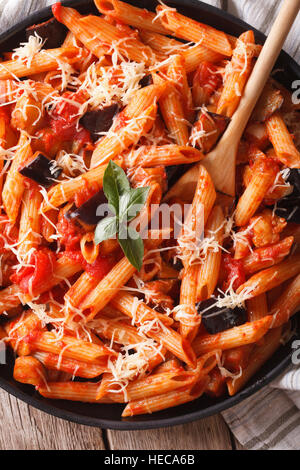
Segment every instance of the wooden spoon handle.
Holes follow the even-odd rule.
[[[246,86],[238,108],[234,114],[230,123],[226,131],[216,147],[207,156],[202,163],[210,173],[217,190],[229,195],[234,196],[235,192],[235,176],[236,156],[239,143],[252,112],[262,92],[293,23],[300,9],[300,0],[285,0],[275,21]]]
[[[273,68],[287,36],[300,9],[300,0],[285,0],[275,21],[251,75],[245,88],[244,93],[239,106],[233,117],[231,127],[235,127],[239,129],[239,139],[241,137],[253,110],[261,94]]]

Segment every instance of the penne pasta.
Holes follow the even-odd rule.
[[[74,9],[58,3],[52,5],[54,19],[29,29],[32,35],[12,51],[4,52],[0,64],[0,193],[2,208],[0,216],[0,342],[12,350],[13,378],[46,398],[104,405],[124,404],[123,418],[165,410],[208,395],[210,400],[237,393],[275,352],[285,338],[287,324],[300,308],[300,271],[297,199],[300,191],[296,181],[299,164],[297,109],[288,90],[270,78],[238,144],[237,181],[238,200],[216,191],[204,159],[221,138],[247,90],[246,85],[262,46],[255,44],[254,31],[243,32],[238,38],[188,17],[160,1],[154,13],[121,0],[94,0],[95,8]],[[56,19],[65,35],[56,41],[46,37]]]

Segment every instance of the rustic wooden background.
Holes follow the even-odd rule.
[[[129,450],[133,449],[158,450],[164,449],[171,450],[241,450],[242,448],[237,440],[233,436],[221,415],[208,418],[191,424],[155,430],[137,431],[108,431],[75,424],[50,416],[31,407],[0,390],[0,450],[101,450],[105,449],[118,450]],[[206,0],[206,3],[214,5],[242,18],[262,31],[268,32],[281,0]],[[299,29],[299,18],[284,48],[299,61],[300,57],[300,43],[296,33]],[[37,9],[42,2],[38,0],[19,0],[19,8],[23,5],[24,13],[23,18],[32,9]],[[0,13],[2,8],[7,9],[8,19],[11,15],[9,10],[17,0],[0,0]],[[55,2],[52,0],[48,0],[48,4]]]

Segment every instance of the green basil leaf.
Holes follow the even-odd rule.
[[[99,222],[95,230],[95,236],[94,240],[96,245],[100,244],[103,241],[113,238],[116,234],[118,230],[118,219],[115,217],[106,217]]]
[[[126,175],[122,168],[120,167],[114,162],[110,160],[105,171],[103,179],[103,190],[107,198],[110,205],[114,207],[117,216],[119,213],[119,200],[121,195],[125,192],[130,192],[130,185]]]
[[[119,212],[121,221],[126,219],[128,223],[135,218],[141,211],[146,203],[150,188],[148,187],[144,187],[142,188],[136,188],[131,190],[128,196],[122,195],[120,203],[120,212]]]
[[[143,241],[137,232],[132,228],[128,226],[127,233],[127,238],[118,238],[118,241],[125,255],[132,265],[133,265],[139,272],[142,266],[144,254],[144,246]]]

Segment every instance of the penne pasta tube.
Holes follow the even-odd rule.
[[[30,144],[30,139],[26,133],[27,132],[22,131],[18,143],[18,149],[7,175],[2,193],[2,197],[3,205],[10,221],[14,223],[17,219],[25,187],[25,181],[23,176],[18,171],[20,165],[33,155]]]
[[[61,61],[65,61],[71,64],[78,59],[78,49],[74,47],[69,47],[65,48],[61,48],[48,50],[43,50],[34,55],[29,65],[24,62],[17,60],[11,60],[0,63],[0,79],[9,79],[17,77],[21,78],[33,75],[39,73],[46,72],[59,69]]]
[[[187,74],[185,68],[185,58],[180,54],[176,54],[178,55],[173,56],[173,59],[168,68],[167,74],[173,84],[180,94],[181,99],[183,106],[185,117],[190,123],[193,123],[195,119],[195,109],[193,101],[192,92],[188,82]]]
[[[203,230],[216,200],[216,192],[211,177],[204,167],[199,165],[197,184],[192,204],[187,216],[184,221],[181,233],[178,238],[179,253],[185,267],[195,263],[199,264],[199,246],[201,246],[201,239],[203,232]]]
[[[249,275],[261,270],[269,267],[279,263],[286,257],[289,255],[292,246],[294,241],[294,237],[287,237],[281,241],[276,244],[270,246],[259,248],[255,250],[243,259],[243,265],[246,275]]]
[[[216,287],[219,278],[219,274],[221,263],[222,247],[224,232],[224,224],[225,220],[221,206],[215,206],[208,219],[205,230],[205,239],[209,239],[208,243],[212,243],[212,247],[208,249],[204,259],[199,268],[197,283],[197,302],[209,299],[212,295]]]
[[[127,124],[123,124],[126,120],[126,114],[125,109],[122,119],[116,118],[115,123],[107,135],[107,136],[101,139],[93,153],[91,163],[91,168],[107,163],[115,158],[130,146],[136,144],[142,136],[150,131],[155,121],[157,110],[157,105],[153,104],[146,109],[140,116],[133,116]]]
[[[232,373],[236,373],[238,375],[242,372],[240,371],[244,369],[249,365],[250,356],[252,352],[255,347],[255,344],[246,345],[236,348],[227,350],[223,352],[222,361],[223,367],[228,370]],[[264,341],[264,337],[261,341],[262,342]]]
[[[99,283],[98,283],[94,289],[89,292],[79,306],[80,310],[87,313],[87,321],[92,320],[96,315],[99,312],[109,303],[122,287],[126,285],[126,284],[136,271],[136,270],[127,258],[123,257]],[[157,239],[149,239],[150,243],[148,249],[146,246],[146,251],[152,249],[157,248],[162,242],[158,235]]]
[[[197,357],[210,351],[217,349],[225,350],[235,348],[249,344],[255,343],[261,339],[267,332],[270,327],[273,318],[269,315],[261,319],[251,323],[245,323],[244,325],[233,328],[214,335],[207,334],[198,336],[193,343],[193,348]]]
[[[222,354],[222,350],[213,350],[197,358],[197,363],[195,369],[193,369],[198,379],[205,376],[211,372],[216,366],[219,361]]]
[[[81,252],[83,256],[83,257],[88,264],[93,264],[96,260],[99,254],[99,249],[100,251],[99,245],[95,245],[94,240],[94,233],[92,232],[88,232],[81,238],[80,243]]]
[[[187,146],[189,141],[188,122],[185,117],[185,114],[182,102],[181,97],[177,89],[170,82],[166,82],[169,83],[168,89],[168,93],[162,95],[159,100],[159,106],[162,116],[167,128],[175,142],[180,146]],[[156,80],[156,76],[154,76],[154,83]]]
[[[265,293],[263,293],[250,299],[246,301],[246,303],[248,314],[248,321],[251,322],[259,320],[264,317],[268,315],[269,309],[268,311],[268,306],[267,297]]]
[[[36,248],[41,243],[40,226],[40,216],[39,211],[43,198],[37,186],[32,189],[26,189],[23,196],[19,230],[19,241],[22,241],[18,247],[18,253],[21,259],[27,259],[27,256],[33,248]]]
[[[45,240],[50,243],[52,243],[55,237],[56,233],[56,226],[58,219],[58,211],[55,209],[50,209],[48,212],[46,218],[43,211],[40,212],[41,216],[41,229],[42,235]],[[40,204],[40,210],[43,206],[43,204]]]
[[[249,290],[249,298],[251,298],[273,289],[287,280],[299,274],[300,270],[300,255],[295,255],[279,264],[261,271],[255,274],[237,289],[237,293],[239,293],[245,289]]]
[[[123,155],[124,166],[128,168],[133,168],[140,165],[144,168],[160,165],[168,166],[173,165],[189,164],[200,161],[204,158],[204,155],[198,150],[188,146],[171,145],[157,146],[142,146],[137,149],[133,149],[127,154]]]
[[[80,304],[91,290],[95,288],[100,281],[95,277],[90,276],[90,274],[86,272],[83,272],[73,285],[68,290],[65,295],[65,300],[67,301],[69,308],[69,319],[79,313],[78,308]]]
[[[300,168],[300,153],[297,149],[294,143],[292,136],[289,132],[283,119],[280,113],[277,112],[267,119],[266,124],[268,134],[269,138],[273,145],[277,156],[280,161],[285,165],[291,168]]]
[[[95,55],[100,58],[104,55],[113,55],[114,47],[118,47],[120,53],[129,59],[138,62],[144,62],[149,65],[156,60],[155,54],[149,47],[145,45],[133,34],[129,31],[118,28],[101,17],[92,15],[84,16],[80,15],[77,11],[71,8],[64,7],[60,4],[53,5],[53,12],[56,19],[64,24],[75,36],[81,42]]]
[[[148,45],[157,52],[165,54],[166,58],[174,54],[181,54],[185,62],[185,69],[187,74],[195,71],[201,62],[208,62],[212,63],[219,62],[224,58],[224,56],[200,44],[190,45],[189,43],[185,44],[172,38],[167,37],[156,33],[144,30],[140,30],[139,33],[143,42]],[[160,68],[159,63],[156,67]]]
[[[50,211],[53,207],[57,208],[65,203],[73,200],[76,193],[85,189],[87,185],[97,185],[100,191],[103,186],[103,177],[108,164],[105,164],[93,169],[88,171],[84,174],[74,178],[62,182],[55,185],[49,190],[48,195],[48,200],[44,202],[43,211]],[[120,166],[122,166],[122,162],[119,160],[114,161]]]
[[[91,163],[91,168],[107,162],[110,159],[114,159],[123,151],[131,145],[137,143],[141,136],[145,133],[149,132],[154,123],[157,109],[156,102],[166,89],[166,83],[159,83],[161,84],[148,86],[139,90],[131,101],[115,119],[112,128],[104,138],[100,140],[93,153]]]
[[[230,118],[232,117],[240,102],[244,89],[253,67],[253,58],[254,56],[252,47],[254,44],[255,40],[253,31],[248,31],[241,35],[233,52],[232,59],[227,68],[228,73],[225,79],[224,86],[219,101],[218,100],[217,114],[225,115]]]
[[[140,335],[136,327],[129,324],[124,321],[111,319],[111,318],[99,317],[93,321],[92,325],[96,332],[99,336],[109,340],[112,340],[116,343],[124,345],[138,344],[146,339],[141,335]]]
[[[281,326],[288,322],[292,315],[299,310],[300,302],[300,275],[299,275],[289,283],[284,291],[275,302],[272,306],[270,313],[273,317],[273,321],[270,328],[276,328]]]
[[[125,403],[129,401],[141,400],[145,399],[166,393],[169,393],[175,390],[185,387],[190,387],[196,381],[196,377],[194,373],[190,371],[178,370],[176,371],[167,371],[160,373],[150,374],[148,377],[139,379],[129,384],[124,392],[112,391],[112,386],[109,387],[108,390],[104,396],[109,398],[115,402],[121,403]]]
[[[38,351],[33,356],[41,362],[47,369],[54,370],[59,370],[65,372],[74,376],[89,379],[95,378],[108,371],[107,364],[107,359],[106,357],[102,360],[97,359],[97,363],[90,363],[68,358],[62,357],[56,354]]]
[[[88,382],[49,382],[45,385],[39,385],[36,389],[43,397],[47,398],[56,399],[85,402],[88,403],[113,403],[112,400],[106,397],[105,398],[97,399],[97,391],[99,387],[98,383]]]
[[[136,28],[142,28],[148,31],[151,31],[166,35],[170,34],[170,31],[163,27],[160,22],[158,17],[156,19],[156,14],[145,9],[139,8],[119,0],[95,0],[95,4],[100,13],[107,15],[123,23],[127,24]]]
[[[237,205],[235,216],[236,225],[243,226],[247,224],[252,216],[253,216],[263,200],[267,192],[274,182],[277,174],[277,169],[273,162],[263,159],[260,165],[256,167],[253,173],[249,184],[240,198]]]
[[[112,299],[116,295],[120,288],[124,286],[134,274],[136,270],[125,256],[120,260],[104,278],[98,283],[94,289],[89,292],[79,306],[80,310],[88,312],[87,319],[89,321],[93,319]]]
[[[30,356],[21,356],[16,359],[14,366],[13,376],[16,381],[23,383],[37,386],[45,383],[46,379],[46,372],[41,362],[37,358]]]
[[[184,339],[174,330],[167,324],[169,320],[167,316],[160,315],[145,304],[144,302],[140,301],[129,294],[118,294],[111,300],[111,305],[130,317],[133,318],[134,323],[138,324],[138,330],[162,344],[177,357],[188,364],[193,366],[195,362],[194,354],[189,342]]]
[[[205,25],[183,15],[179,14],[176,10],[162,6],[158,6],[156,10],[160,15],[160,20],[164,27],[174,32],[177,37],[196,43],[204,44],[208,48],[220,54],[227,56],[232,56],[232,50],[231,45],[226,35],[223,31],[219,31],[207,25]]]
[[[84,341],[68,335],[63,335],[61,339],[58,339],[54,333],[50,332],[42,332],[29,343],[33,350],[45,352],[60,355],[69,358],[90,363],[96,361],[100,358],[110,356],[114,356],[117,354],[103,345]]]
[[[1,290],[0,291],[0,315],[3,314],[7,314],[10,310],[15,308],[19,306],[21,302],[20,297],[22,295],[22,291],[20,289],[18,285],[13,284]]]
[[[152,413],[169,408],[183,404],[194,400],[200,397],[204,392],[209,380],[207,376],[196,384],[191,387],[186,387],[172,392],[159,395],[145,399],[129,402],[122,414],[122,417],[126,417],[138,415],[143,414]]]
[[[191,343],[196,335],[201,322],[201,318],[196,309],[197,293],[197,281],[199,270],[199,265],[191,265],[193,266],[188,266],[184,269],[180,293],[180,303],[178,307],[176,307],[176,312],[174,316],[175,320],[180,322],[180,333],[183,338],[187,338]]]
[[[250,379],[262,366],[275,352],[279,348],[282,330],[281,328],[276,328],[267,334],[263,345],[257,346],[255,348],[249,359],[249,364],[242,372],[241,377],[234,379],[228,379],[227,384],[229,395],[232,396],[236,394]]]

